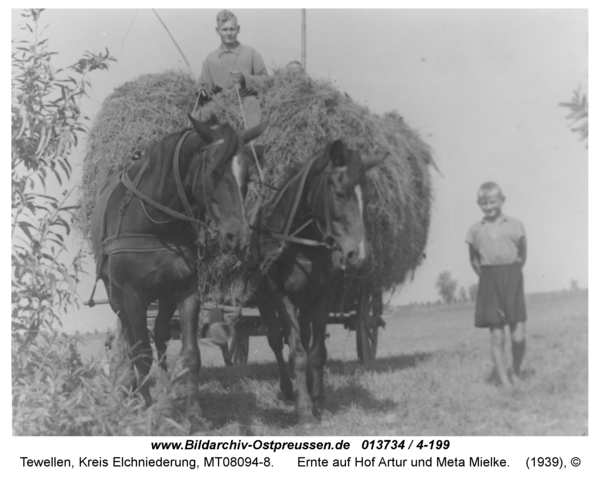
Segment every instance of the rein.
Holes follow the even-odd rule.
[[[284,253],[286,243],[293,243],[306,246],[317,247],[323,247],[333,250],[336,245],[326,241],[321,241],[298,237],[301,232],[314,222],[323,236],[323,232],[316,218],[315,211],[319,190],[323,190],[326,211],[325,215],[326,223],[326,234],[330,233],[331,229],[329,207],[326,188],[327,184],[325,180],[329,174],[341,170],[337,168],[330,168],[328,163],[323,171],[311,208],[311,217],[294,231],[290,233],[304,190],[308,175],[318,155],[307,162],[304,168],[288,181],[274,198],[268,203],[272,204],[270,218],[280,204],[285,191],[289,189],[291,184],[299,178],[299,184],[290,210],[287,214],[287,219],[283,232],[276,232],[268,227],[268,221],[265,227],[250,225],[250,227],[260,235],[276,240],[279,244],[274,250],[264,255],[257,269],[251,268],[245,281],[244,294],[251,295],[258,287],[258,279],[267,273],[272,264]],[[258,224],[263,225],[259,218]],[[322,237],[327,240],[327,235]]]
[[[272,211],[274,211],[281,202],[284,193],[295,179],[300,177],[300,182],[290,210],[287,215],[287,219],[286,224],[282,233],[277,232],[267,228],[261,228],[253,225],[249,226],[260,233],[280,241],[284,241],[308,246],[334,248],[334,246],[327,242],[303,238],[296,236],[314,221],[322,236],[326,239],[330,237],[331,229],[331,224],[327,191],[324,191],[325,211],[325,233],[316,219],[315,211],[317,194],[315,194],[314,201],[311,209],[312,214],[310,219],[292,233],[290,231],[298,209],[305,186],[307,177],[314,162],[319,156],[315,156],[307,163],[301,172],[300,172],[285,185],[273,201]],[[326,179],[329,174],[340,171],[339,167],[335,169],[329,168],[329,163],[322,173],[317,190],[326,190]]]

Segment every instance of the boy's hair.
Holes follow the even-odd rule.
[[[225,10],[220,11],[217,15],[216,20],[217,18],[217,25],[220,26],[224,23],[225,23],[231,20],[235,20],[237,24],[237,17],[230,11],[225,9]]]
[[[498,184],[491,181],[489,181],[482,184],[479,188],[477,194],[478,198],[482,196],[487,196],[497,192],[501,197],[504,197],[502,190]]]

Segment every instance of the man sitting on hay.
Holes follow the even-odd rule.
[[[223,10],[217,14],[217,24],[216,31],[222,40],[219,48],[209,54],[203,63],[200,81],[200,107],[207,103],[213,95],[235,88],[238,90],[246,127],[250,128],[257,125],[261,122],[261,112],[257,89],[257,84],[259,77],[267,75],[267,71],[261,55],[254,48],[240,43],[237,39],[240,29],[235,15],[228,10]],[[211,113],[205,109],[201,108],[197,118],[204,122],[211,120]]]

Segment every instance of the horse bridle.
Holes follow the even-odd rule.
[[[279,193],[275,198],[271,211],[275,210],[279,204],[287,187],[298,177],[300,177],[300,182],[291,210],[288,214],[286,223],[283,232],[277,232],[267,227],[263,228],[254,226],[250,226],[261,233],[274,239],[308,246],[321,247],[325,247],[331,249],[335,249],[337,245],[331,242],[329,238],[333,238],[331,224],[329,198],[326,190],[327,186],[327,178],[334,173],[344,171],[347,167],[340,167],[334,168],[330,167],[330,157],[326,166],[320,174],[321,176],[312,201],[311,212],[309,219],[292,233],[290,231],[299,206],[309,172],[318,156],[314,156],[304,167]],[[302,238],[296,236],[313,222],[315,223],[322,237],[321,241]],[[325,214],[325,226],[324,231],[317,219],[316,208],[317,200],[320,190],[323,190]]]

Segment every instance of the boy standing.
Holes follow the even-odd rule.
[[[252,47],[239,43],[237,39],[240,29],[235,15],[228,10],[223,10],[217,14],[217,23],[216,32],[222,41],[219,48],[209,54],[203,63],[200,80],[201,96],[201,102],[206,102],[214,95],[221,91],[237,88],[242,99],[244,114],[248,128],[258,125],[261,120],[261,111],[256,89],[257,83],[261,76],[267,76],[267,71],[261,55]],[[200,120],[205,121],[209,120],[201,109]]]
[[[515,376],[519,376],[525,351],[525,331],[526,311],[524,293],[524,283],[522,269],[526,261],[527,249],[525,231],[522,223],[517,219],[505,216],[501,211],[505,198],[500,187],[495,182],[486,182],[478,189],[478,203],[485,216],[470,228],[466,240],[469,245],[469,255],[471,264],[479,279],[475,313],[475,327],[490,328],[492,357],[499,379],[504,387],[512,389],[504,353],[505,337],[505,324],[509,325],[512,344],[512,371]]]

